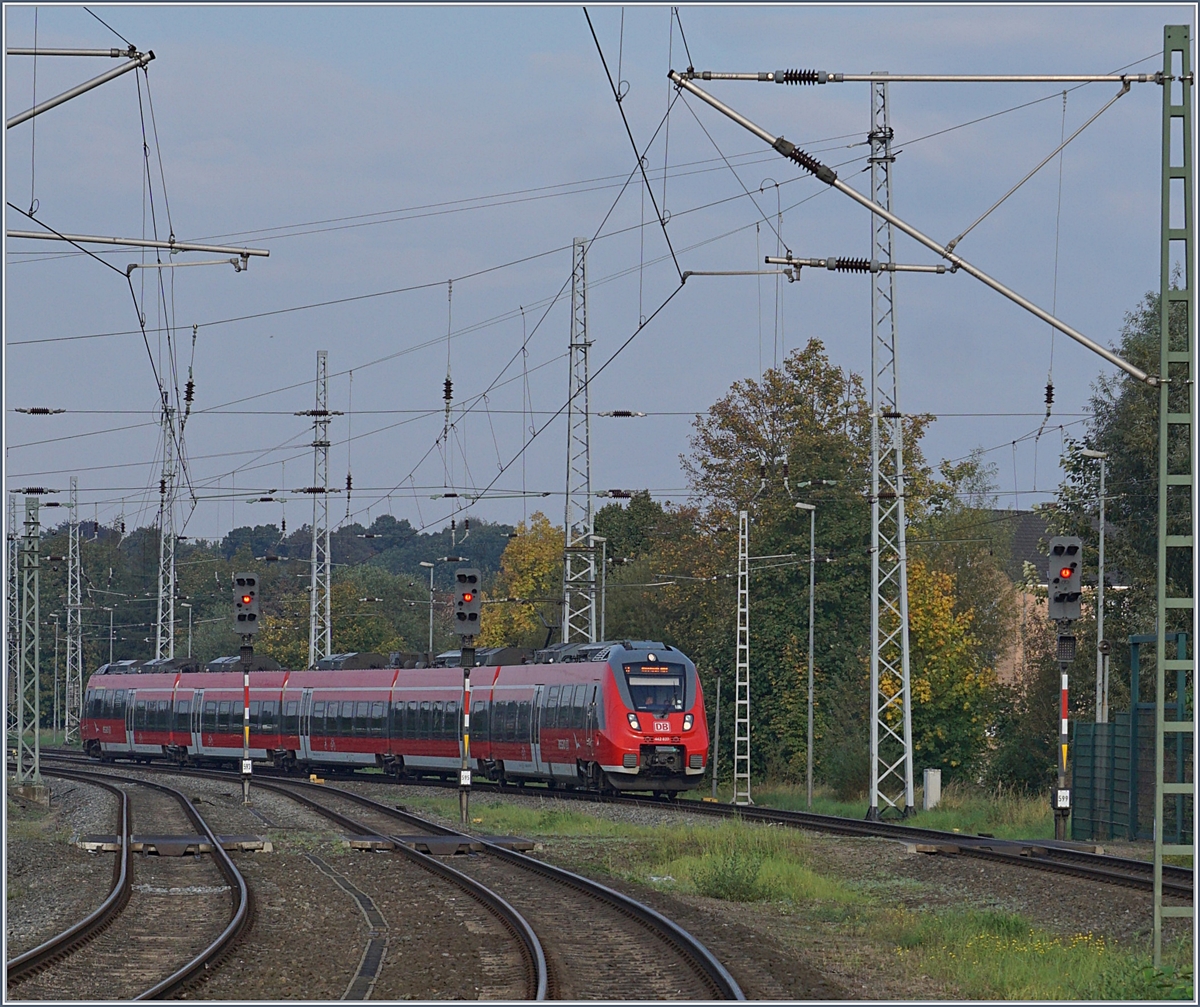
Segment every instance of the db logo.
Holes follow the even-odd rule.
[[[654,721],[654,732],[670,732],[670,726],[669,721]]]

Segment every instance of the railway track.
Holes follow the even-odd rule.
[[[718,804],[693,800],[666,800],[644,797],[600,795],[593,793],[560,789],[544,793],[557,799],[671,809],[689,813],[769,823],[839,835],[883,838],[928,845],[961,855],[1146,891],[1153,890],[1153,864],[1148,861],[1082,852],[1045,840],[1009,840],[928,829],[889,822],[874,822],[805,812]],[[1163,894],[1186,900],[1193,899],[1193,869],[1167,864],[1163,866]],[[456,785],[434,781],[405,780],[407,785],[425,785],[437,788],[456,789]],[[529,787],[515,791],[526,794],[543,794],[541,788]],[[475,788],[479,790],[490,789],[487,784]],[[378,780],[383,786],[391,781]]]
[[[100,907],[63,933],[7,963],[6,972],[10,999],[48,1000],[79,999],[157,999],[170,996],[219,962],[245,927],[250,911],[250,894],[242,876],[194,805],[184,794],[168,786],[110,774],[46,768],[43,774],[101,786],[120,795],[121,805],[118,858],[113,889]],[[198,834],[213,851],[208,857],[131,857],[131,830],[141,823],[180,834]]]
[[[496,914],[509,932],[522,943],[527,969],[527,999],[627,999],[634,988],[661,999],[745,999],[739,987],[723,966],[696,938],[652,909],[626,895],[591,880],[363,796],[334,787],[290,779],[257,777],[254,786],[295,800],[353,835],[380,837],[421,866],[453,881]],[[456,867],[410,847],[396,830],[398,823],[423,835],[459,839],[485,851],[487,856],[461,858]],[[217,771],[155,767],[172,774],[227,781],[231,775]],[[537,932],[572,935],[543,949]],[[647,931],[658,940],[646,943]],[[368,948],[363,963],[372,957]]]
[[[403,834],[393,833],[397,821],[423,834],[457,838],[482,847],[487,856],[464,858],[456,871],[430,857],[440,870],[448,870],[512,901],[537,932],[570,935],[549,945],[543,961],[547,970],[544,995],[556,999],[627,999],[633,991],[658,999],[745,999],[739,987],[721,963],[694,937],[657,912],[612,888],[488,841],[456,831],[366,797],[334,787],[294,781],[259,780],[255,785],[286,794],[347,827],[361,824],[330,805],[343,804],[368,813],[374,832],[406,850]],[[652,946],[645,941],[647,931],[657,939]]]

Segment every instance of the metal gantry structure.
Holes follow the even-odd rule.
[[[314,465],[312,486],[308,488],[313,497],[312,540],[310,558],[310,594],[308,667],[313,668],[320,659],[327,657],[332,653],[331,592],[331,534],[329,512],[328,452],[330,444],[328,430],[331,415],[328,403],[327,350],[317,350],[315,406],[312,411],[314,438],[312,443]]]
[[[564,539],[562,642],[597,642],[597,570],[593,499],[591,485],[589,354],[591,343],[588,325],[587,269],[586,264],[587,242],[583,237],[573,240],[569,359],[569,384],[567,414],[567,450]]]
[[[896,350],[895,273],[885,267],[871,273],[871,501],[870,690],[871,698],[869,819],[875,820],[890,810],[907,817],[914,809],[904,472],[902,416],[899,405]],[[894,162],[886,80],[871,83],[870,173],[872,199],[890,212],[892,207],[891,169]],[[882,216],[871,215],[871,258],[882,265],[892,262],[892,224]]]
[[[1190,29],[1185,25],[1164,26],[1163,69],[1160,318],[1160,376],[1159,393],[1155,740],[1155,783],[1153,893],[1153,961],[1160,967],[1164,918],[1194,918],[1194,907],[1163,905],[1162,874],[1164,856],[1194,856],[1194,830],[1191,843],[1164,843],[1166,798],[1173,797],[1175,821],[1194,823],[1195,777],[1185,773],[1168,780],[1165,774],[1165,745],[1181,746],[1194,737],[1195,639],[1195,397],[1195,261],[1193,89]],[[1174,641],[1178,631],[1187,631],[1191,650],[1169,659],[1166,641]],[[1166,720],[1167,692],[1174,693],[1175,720]],[[1172,279],[1173,263],[1182,260],[1183,272],[1177,287]],[[1172,760],[1178,767],[1191,767],[1194,753]]]
[[[752,805],[750,789],[750,742],[749,589],[749,510],[740,510],[738,516],[738,563],[735,674],[735,719],[734,744],[733,804]]]
[[[162,414],[163,462],[159,485],[160,501],[158,520],[160,539],[159,547],[155,647],[155,659],[175,658],[176,543],[175,518],[177,485],[175,409],[164,401]]]
[[[80,725],[82,714],[83,684],[82,613],[82,560],[80,538],[80,523],[77,498],[78,480],[76,476],[70,476],[67,569],[67,601],[65,709],[65,745],[81,742]]]
[[[9,745],[15,745],[15,734],[17,722],[17,671],[20,660],[20,578],[19,574],[20,552],[16,495],[8,494],[8,526],[6,540],[6,651],[5,685],[6,695],[6,735]]]
[[[40,743],[39,720],[40,698],[40,547],[39,499],[36,495],[26,495],[24,533],[20,546],[20,603],[19,652],[16,697],[17,713],[16,736],[16,781],[17,785],[40,784]]]

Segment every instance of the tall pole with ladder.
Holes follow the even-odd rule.
[[[904,498],[903,425],[898,402],[895,309],[895,272],[883,269],[872,273],[871,390],[871,616],[870,691],[871,697],[869,819],[876,820],[889,811],[908,817],[914,809],[910,692],[910,671]],[[889,123],[887,82],[871,83],[872,127],[869,134],[872,199],[891,212],[892,130]],[[883,217],[871,215],[872,258],[882,263],[892,263],[892,225]]]
[[[14,745],[17,720],[17,678],[20,659],[20,579],[19,568],[21,556],[16,497],[13,493],[8,496],[8,525],[6,541],[6,662],[5,670],[6,708],[6,736],[10,747]]]
[[[160,498],[159,519],[160,543],[159,550],[155,658],[174,658],[175,647],[176,543],[175,520],[176,467],[175,446],[175,409],[164,402],[162,417],[163,447],[163,464],[160,479]]]
[[[736,648],[733,803],[741,805],[752,804],[750,789],[750,679],[749,654],[749,515],[747,510],[740,510],[739,516]]]
[[[313,483],[309,489],[314,499],[312,527],[308,667],[315,667],[318,660],[329,656],[331,652],[331,577],[328,462],[330,413],[328,405],[327,351],[320,349],[317,353],[317,368],[315,406],[312,410],[314,437],[312,444],[314,455]]]
[[[40,742],[39,721],[40,697],[40,558],[39,497],[29,494],[25,499],[25,523],[20,552],[20,604],[19,655],[17,690],[17,738],[16,781],[18,785],[40,785]]]
[[[1186,771],[1194,757],[1186,743],[1195,739],[1194,713],[1195,663],[1194,527],[1195,489],[1195,266],[1193,87],[1190,31],[1188,25],[1166,25],[1164,31],[1161,209],[1160,358],[1158,468],[1155,788],[1153,883],[1153,962],[1160,967],[1163,919],[1177,917],[1194,918],[1193,906],[1164,906],[1162,882],[1164,856],[1194,856],[1194,832],[1185,843],[1188,827],[1194,828],[1194,777]],[[1167,645],[1182,631],[1191,637],[1174,657],[1168,657]],[[1174,842],[1165,843],[1167,796],[1171,798]],[[1165,748],[1169,744],[1173,754],[1171,780],[1165,772]],[[1166,720],[1168,691],[1175,696],[1173,719]],[[1172,276],[1175,261],[1183,267],[1178,282]]]
[[[81,739],[80,727],[82,715],[83,673],[81,581],[82,577],[80,535],[76,476],[70,477],[68,541],[65,709],[65,744],[78,743]]]
[[[589,361],[590,342],[587,317],[586,239],[577,237],[573,243],[573,258],[569,358],[570,373],[567,418],[567,465],[564,528],[564,554],[562,642],[595,642],[597,638],[597,582],[590,458]]]

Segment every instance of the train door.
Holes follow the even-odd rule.
[[[311,733],[312,709],[312,696],[313,690],[309,688],[303,688],[301,698],[299,732],[299,747],[298,758],[302,761],[308,761],[311,757],[312,750],[310,737]]]
[[[539,775],[549,776],[551,772],[549,760],[543,758],[541,742],[541,730],[543,706],[545,699],[545,686],[537,684],[534,688],[533,697],[533,704],[530,720],[530,735],[531,755],[534,771]]]
[[[586,703],[585,734],[585,742],[588,759],[592,758],[593,747],[593,737],[597,729],[597,701],[598,687],[592,683]]]
[[[132,689],[127,692],[125,712],[125,728],[128,747],[130,752],[134,752],[135,738],[135,733],[134,729],[135,717],[134,718],[136,690]]]
[[[204,689],[193,690],[190,719],[191,748],[193,755],[201,752],[203,746],[202,733],[202,716]]]

